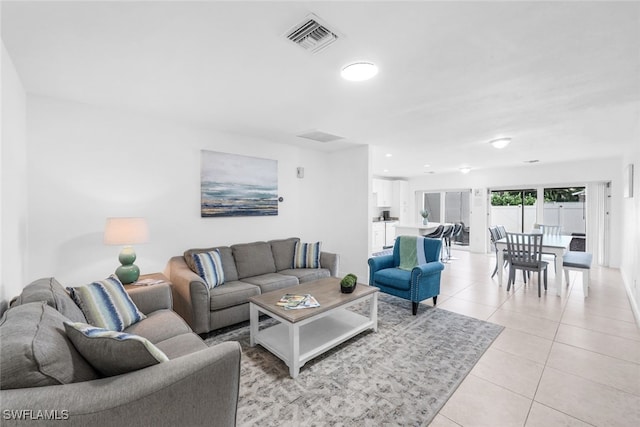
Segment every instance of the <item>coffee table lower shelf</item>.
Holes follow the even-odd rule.
[[[275,313],[263,309],[254,303],[250,303],[251,319],[251,330],[250,345],[259,344],[285,362],[289,368],[291,377],[295,378],[299,373],[301,367],[308,361],[347,340],[369,329],[377,330],[377,293],[369,295],[372,313],[369,317],[347,310],[342,307],[293,323],[282,318]],[[280,321],[281,323],[258,331],[258,318],[260,311]]]

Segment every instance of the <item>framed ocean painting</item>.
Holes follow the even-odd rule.
[[[201,150],[201,217],[267,216],[278,215],[278,179],[277,160],[266,159],[205,150]]]

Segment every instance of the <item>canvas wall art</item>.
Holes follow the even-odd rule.
[[[212,151],[201,150],[201,217],[267,216],[278,215],[278,181],[277,160],[266,159]]]

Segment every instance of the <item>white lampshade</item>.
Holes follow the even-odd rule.
[[[112,218],[107,218],[104,233],[104,243],[108,245],[128,245],[147,242],[149,238],[149,229],[145,218],[135,217],[114,217]]]

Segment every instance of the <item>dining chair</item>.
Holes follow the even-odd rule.
[[[496,274],[498,270],[498,255],[499,251],[496,245],[496,241],[499,240],[497,228],[494,225],[493,227],[489,227],[488,230],[489,231],[491,244],[496,256],[496,262],[495,267],[491,276],[492,279]],[[506,255],[504,258],[504,265],[505,263],[506,265],[507,261]]]
[[[516,270],[522,270],[524,275],[529,272],[538,272],[538,296],[541,297],[541,274],[544,273],[544,284],[545,292],[547,289],[547,270],[548,262],[541,260],[542,250],[542,243],[544,235],[539,233],[525,234],[507,232],[507,252],[509,259],[509,277],[507,291],[515,284],[515,276]]]
[[[561,226],[559,225],[546,225],[540,224],[539,227],[540,231],[543,235],[554,236],[559,236],[561,233]]]
[[[562,228],[560,225],[550,225],[538,224],[539,232],[545,236],[558,236],[561,234]],[[555,265],[556,255],[553,253],[542,252],[543,257],[549,257],[554,266],[554,270],[557,275],[557,271],[555,271]]]
[[[496,264],[493,272],[491,278],[495,276],[499,268],[498,263],[498,249],[495,242],[505,237],[506,237],[506,231],[504,226],[499,225],[495,226],[489,227],[490,238],[492,246],[496,256]],[[506,249],[503,252],[503,268],[507,265],[508,261],[508,257]],[[526,276],[525,278],[525,284],[526,282]]]

